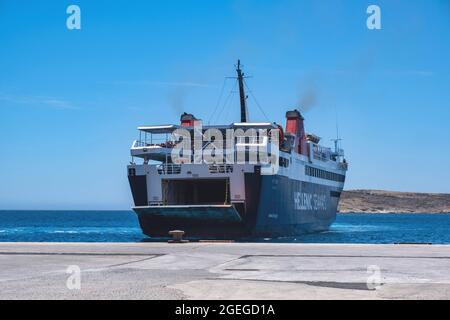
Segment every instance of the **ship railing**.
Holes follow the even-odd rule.
[[[136,140],[135,140],[132,146],[133,149],[144,147],[145,147],[148,145],[142,141]]]
[[[344,157],[345,155],[345,154],[344,150],[339,148],[339,150],[338,148],[336,154],[341,157]]]
[[[267,147],[270,141],[268,137],[262,136],[240,136],[236,138],[235,143],[235,147]],[[137,148],[142,148],[156,146],[154,147],[173,148],[177,145],[174,141],[162,139],[160,140],[153,139],[152,141],[139,140],[135,140],[133,143],[132,148],[136,149]],[[202,144],[202,150],[204,150],[208,147],[211,146],[218,150],[218,144],[210,141]],[[226,146],[228,141],[224,140],[220,142],[222,146]]]
[[[315,160],[324,161],[324,162],[327,161],[331,160],[331,157],[332,153],[330,148],[324,147],[318,145],[314,145],[313,150],[313,156]]]
[[[315,151],[314,155],[314,159],[317,160],[322,161],[326,161],[330,160],[330,159],[329,155],[322,153],[316,153]]]
[[[157,165],[157,170],[159,175],[166,174],[164,175],[180,174],[181,172],[181,165],[171,164],[160,164],[162,165]]]
[[[245,146],[262,146],[267,145],[268,139],[268,137],[266,136],[237,136],[236,139],[236,146],[240,146],[238,145]]]
[[[209,167],[209,171],[211,174],[228,173],[233,173],[233,165],[226,164],[228,165],[210,165]]]
[[[172,148],[176,145],[171,141],[167,141],[163,140],[159,141],[148,142],[137,140],[133,142],[132,148],[134,149],[138,148],[153,147]]]

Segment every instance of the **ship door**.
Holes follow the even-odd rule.
[[[219,205],[230,204],[230,188],[229,179],[185,179],[183,180],[163,180],[162,182],[163,200],[165,205]]]

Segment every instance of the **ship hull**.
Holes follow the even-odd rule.
[[[183,230],[188,238],[203,238],[226,239],[240,237],[244,236],[248,234],[243,226],[242,220],[240,216],[233,206],[158,206],[156,207],[147,207],[133,208],[138,216],[139,222],[144,234],[151,237],[167,237],[170,230]]]
[[[178,206],[138,207],[134,209],[138,216],[141,228],[146,235],[152,237],[167,237],[170,230],[184,230],[187,238],[218,239],[235,239],[247,237],[278,237],[293,236],[308,233],[327,231],[335,220],[341,189],[335,187],[290,179],[284,176],[262,176],[255,174],[247,174],[245,178],[246,182],[246,204],[245,209],[235,206]]]

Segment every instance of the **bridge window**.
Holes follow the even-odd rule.
[[[305,166],[305,175],[327,180],[339,182],[345,182],[345,175],[343,175],[335,173],[320,169],[308,166]]]

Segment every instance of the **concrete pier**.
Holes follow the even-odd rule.
[[[0,299],[244,299],[450,299],[450,246],[390,245],[291,244],[199,243],[179,244],[153,243],[123,244],[72,244],[0,243]],[[78,279],[80,288],[75,287]]]

